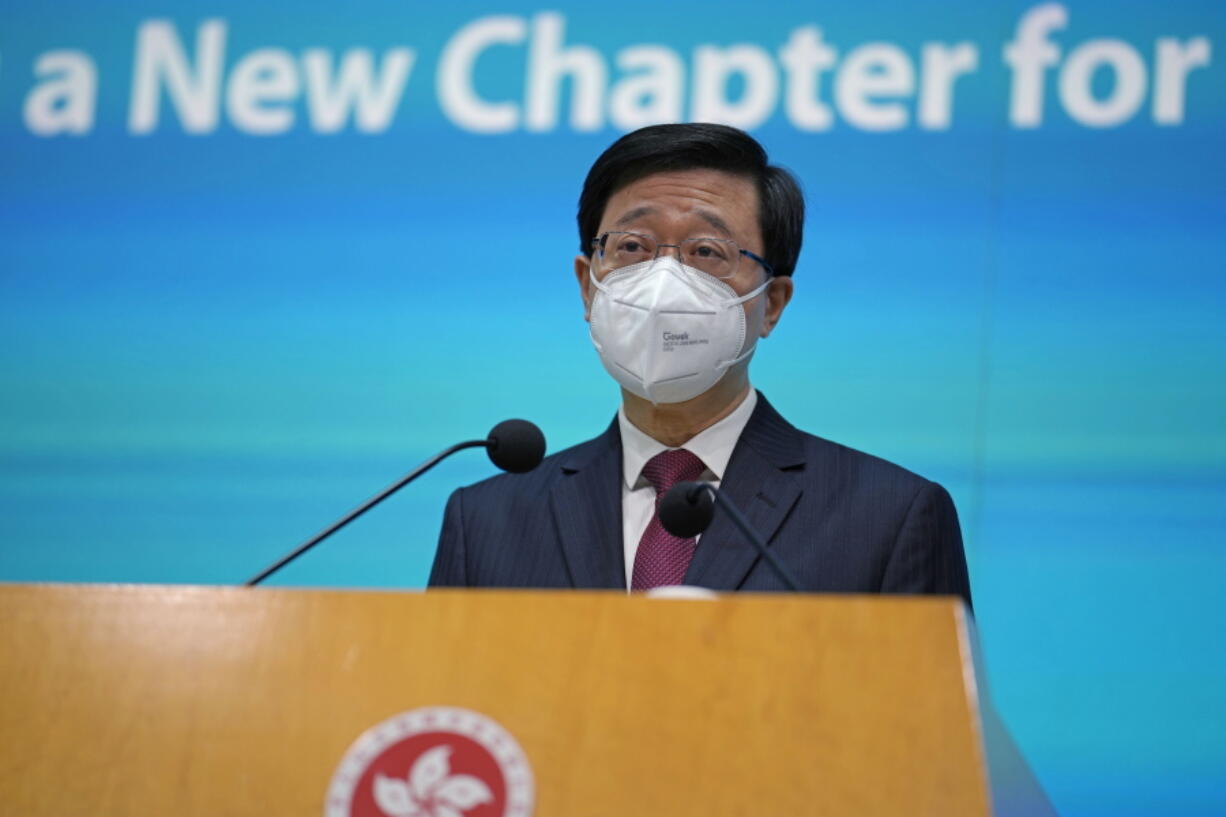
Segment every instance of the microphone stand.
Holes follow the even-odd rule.
[[[405,485],[432,468],[445,458],[463,449],[490,446],[490,440],[472,440],[453,445],[423,463],[411,472],[334,523],[244,583],[244,586],[255,586],[284,566],[322,541],[390,496]]]
[[[736,526],[753,544],[770,565],[789,590],[800,593],[799,584],[786,568],[767,547],[761,538],[741,512],[723,493],[707,483],[699,483],[688,498],[692,503],[696,499],[699,492],[706,490],[731,519]]]

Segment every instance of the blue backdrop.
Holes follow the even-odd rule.
[[[694,2],[572,6],[283,3],[17,3],[0,11],[0,580],[236,583],[446,443],[479,435],[508,415],[535,419],[555,450],[595,434],[610,421],[618,397],[590,346],[571,269],[577,191],[591,160],[621,132],[647,122],[699,118],[745,126],[802,179],[811,207],[793,304],[754,362],[753,382],[800,427],[899,462],[950,487],[962,517],[988,673],[999,708],[1064,815],[1201,815],[1226,813],[1226,658],[1220,644],[1226,524],[1226,235],[1226,59],[1226,6],[1213,2],[861,2],[818,5],[772,0],[741,11]],[[459,456],[282,574],[281,584],[419,587],[425,582],[446,493],[493,471],[481,455]]]

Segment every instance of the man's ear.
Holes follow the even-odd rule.
[[[589,273],[590,267],[590,258],[581,254],[574,258],[574,270],[584,305],[584,320],[590,322],[591,302],[592,302],[591,281]]]
[[[793,294],[793,281],[791,276],[774,276],[770,282],[764,294],[767,300],[765,314],[760,336],[766,338],[778,323]]]

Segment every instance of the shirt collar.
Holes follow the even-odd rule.
[[[722,479],[733,450],[756,405],[757,395],[754,389],[750,388],[747,395],[731,413],[693,437],[681,446],[700,458],[716,482]],[[638,485],[642,470],[646,462],[669,447],[651,437],[629,422],[622,405],[617,414],[622,443],[623,477],[625,486],[633,491]]]

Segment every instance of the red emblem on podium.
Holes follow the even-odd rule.
[[[343,758],[326,793],[324,817],[531,817],[534,801],[534,786],[531,770],[520,746],[502,726],[478,713],[461,708],[433,707],[408,711],[380,723],[358,738]]]

